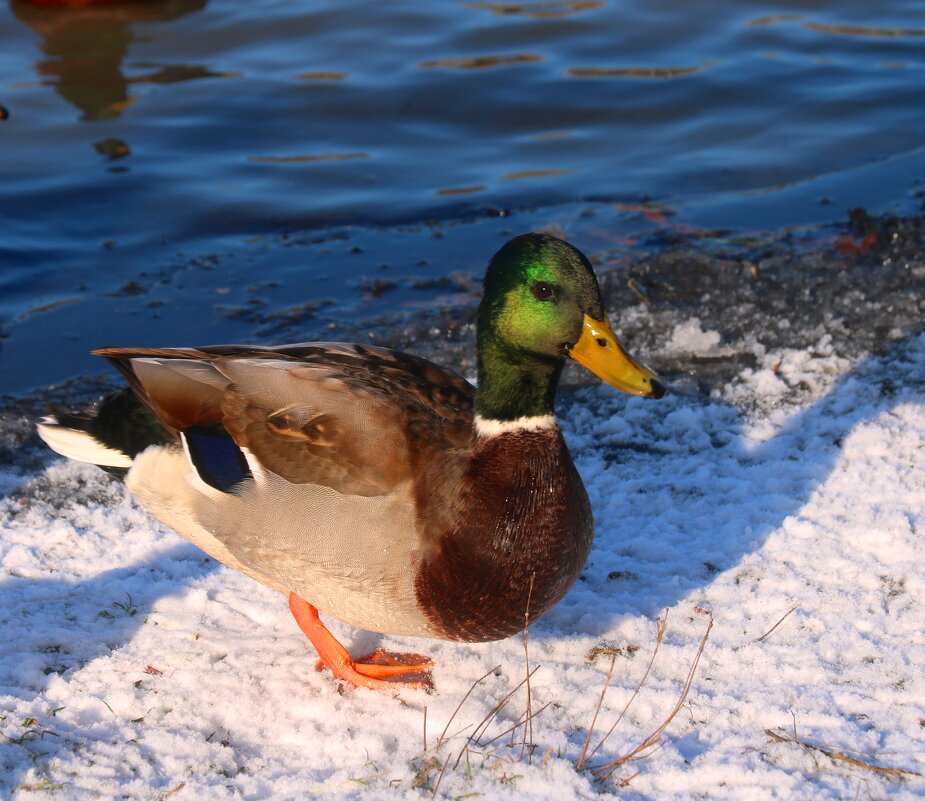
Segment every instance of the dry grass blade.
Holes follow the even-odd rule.
[[[501,668],[501,665],[496,665],[475,681],[460,701],[444,728],[435,746],[435,750],[438,750],[446,740],[446,734],[451,724],[459,712],[465,702],[471,694],[477,685],[486,679],[490,675]]]
[[[910,776],[921,776],[921,774],[914,771],[877,765],[871,762],[859,759],[841,751],[825,746],[812,743],[768,729],[764,732],[775,741],[795,744],[807,750],[821,753],[833,760],[882,775],[895,778]]]
[[[526,732],[527,722],[530,716],[531,710],[525,708],[514,721],[514,726],[509,744],[512,749],[515,745],[515,736],[517,729],[519,729],[522,721]],[[523,755],[523,750],[521,753],[521,759]]]
[[[504,708],[516,692],[526,684],[526,678],[520,682],[501,699],[490,711],[477,726],[468,739],[467,745],[475,744],[481,748],[480,736],[484,734],[490,724]],[[529,675],[532,676],[539,668],[539,666],[532,668]]]
[[[528,644],[529,640],[529,623],[530,605],[534,588],[535,578],[535,573],[531,573],[530,581],[524,619],[523,641],[526,678],[526,718],[520,756],[521,760],[527,750],[528,735],[530,744],[530,750],[528,761],[532,762],[533,740],[532,713],[532,697],[530,681],[531,673],[530,669]]]
[[[444,762],[441,770],[439,774],[432,793],[432,798],[436,798],[439,787],[451,757],[451,755],[448,755]]]
[[[619,787],[628,787],[632,781],[634,779],[642,772],[638,770],[634,773],[629,775],[630,776],[622,777],[619,781]]]
[[[614,652],[611,659],[611,664],[591,723],[588,732],[582,751],[576,766],[576,770],[581,770],[584,764],[585,758],[598,716],[600,712],[607,689],[609,688],[613,673],[617,654]]]
[[[762,635],[754,640],[753,642],[762,642],[782,624],[785,619],[799,607],[794,605],[766,632]]]
[[[492,744],[506,735],[517,730],[522,725],[524,725],[528,722],[537,717],[547,708],[552,704],[552,702],[548,702],[531,714],[530,714],[528,719],[522,723],[521,719],[523,715],[520,716],[515,724],[494,737],[483,744],[480,744],[480,747],[486,747]]]
[[[651,670],[667,629],[667,621],[669,610],[666,608],[664,616],[656,618],[656,629],[657,635],[655,645],[644,673],[637,685],[635,690],[621,711],[614,723],[587,757],[589,761],[599,749],[607,740],[622,720],[644,685]]]
[[[594,770],[596,778],[601,781],[606,780],[622,765],[629,761],[647,756],[646,752],[657,745],[661,736],[682,707],[691,689],[697,668],[713,625],[713,619],[711,614],[709,623],[702,637],[696,654],[689,670],[677,702],[661,724],[635,748],[626,754]]]

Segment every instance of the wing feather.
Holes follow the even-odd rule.
[[[113,362],[128,378],[133,389],[168,429],[177,434],[195,426],[222,425],[237,445],[267,469],[294,484],[320,484],[347,494],[370,496],[386,494],[413,475],[416,465],[438,458],[442,449],[464,448],[472,443],[472,388],[463,378],[426,360],[381,348],[337,343],[309,343],[275,348],[244,346],[172,349],[104,349],[97,352]]]

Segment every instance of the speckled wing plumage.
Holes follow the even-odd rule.
[[[410,476],[416,465],[434,451],[466,447],[472,442],[472,388],[464,379],[423,359],[377,347],[331,343],[314,343],[274,348],[240,346],[170,349],[102,349],[95,352],[113,362],[126,376],[137,393],[167,428],[177,434],[197,426],[222,425],[241,448],[247,449],[262,466],[290,482],[320,484],[344,493],[368,496],[386,493]]]

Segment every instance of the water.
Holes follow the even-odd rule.
[[[21,392],[93,368],[86,351],[95,344],[173,344],[247,338],[278,340],[316,336],[333,321],[455,300],[437,280],[453,271],[477,277],[487,257],[508,233],[550,222],[565,226],[594,210],[598,227],[626,239],[639,227],[638,205],[644,200],[687,225],[757,229],[840,220],[853,205],[877,211],[909,211],[925,170],[925,10],[920,0],[787,2],[708,0],[700,3],[575,0],[571,2],[271,2],[251,4],[201,0],[149,0],[119,7],[78,10],[38,9],[14,0],[0,10],[0,101],[11,113],[0,126],[4,157],[0,171],[0,392]],[[239,312],[260,305],[263,323]]]

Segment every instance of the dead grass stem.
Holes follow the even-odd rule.
[[[794,744],[808,751],[821,753],[834,761],[843,763],[861,769],[892,778],[915,777],[922,775],[914,771],[898,768],[879,765],[872,762],[855,757],[826,745],[816,744],[782,733],[783,730],[774,731],[766,728],[765,733],[775,741]]]
[[[469,689],[460,701],[445,726],[435,747],[435,750],[439,750],[446,740],[446,734],[451,724],[464,704],[476,687],[490,675],[501,668],[501,665],[496,665],[472,683]]]
[[[668,608],[663,617],[656,617],[656,642],[645,670],[634,691],[610,728],[587,757],[587,760],[591,758],[611,735],[621,721],[632,704],[638,696],[648,677],[667,629]],[[611,674],[609,674],[603,689],[600,701],[602,704],[604,695],[609,686]],[[581,770],[585,766],[584,752],[575,769]],[[586,745],[590,741],[597,713],[589,729]]]
[[[709,616],[709,622],[699,644],[697,651],[691,664],[676,703],[657,727],[633,748],[622,755],[592,769],[593,774],[598,781],[604,781],[612,777],[619,768],[628,762],[645,758],[659,748],[661,737],[683,705],[691,689],[697,668],[713,625],[712,613],[697,609],[698,612]],[[648,678],[667,629],[668,609],[665,615],[656,619],[656,643],[644,673],[631,696],[620,712],[615,722],[590,753],[586,753],[603,698],[612,676],[612,666],[607,679],[580,758],[575,768],[579,770],[584,769],[588,762],[612,734],[638,696]]]
[[[534,748],[532,719],[532,697],[530,681],[531,676],[529,656],[529,625],[530,607],[535,581],[535,572],[531,574],[527,600],[524,617],[523,643],[525,664],[526,700],[526,717],[520,755],[521,760],[527,750],[528,738],[530,745],[528,762],[532,764],[532,755]]]
[[[797,605],[794,605],[766,632],[762,635],[754,640],[755,643],[763,641],[780,626],[789,615],[799,608]]]
[[[501,764],[513,764],[526,758],[531,761],[535,746],[533,721],[552,705],[552,700],[535,709],[533,704],[531,680],[540,666],[531,664],[529,649],[529,629],[533,582],[531,578],[524,618],[523,648],[524,654],[524,678],[501,697],[478,723],[465,725],[456,733],[448,735],[451,727],[477,686],[501,668],[499,664],[474,681],[457,705],[434,744],[428,743],[426,706],[424,710],[423,731],[424,759],[429,753],[431,757],[422,763],[428,772],[439,769],[431,797],[436,798],[445,775],[456,771],[465,757],[466,776],[471,777],[470,755],[478,755],[490,761],[492,769]],[[589,763],[612,735],[646,685],[667,631],[668,610],[655,620],[656,628],[655,643],[642,676],[614,722],[592,749],[591,745],[607,693],[613,679],[617,655],[634,652],[638,647],[596,649],[598,653],[611,656],[611,662],[576,766],[577,770],[591,770],[596,780],[601,782],[611,778],[626,763],[648,757],[661,747],[661,737],[678,713],[689,695],[700,660],[713,625],[712,614],[695,607],[697,613],[707,615],[710,619],[685,678],[677,701],[661,722],[633,748],[614,759],[593,767]],[[525,708],[504,730],[489,736],[489,730],[500,714],[522,688],[526,688]],[[434,756],[442,748],[471,728],[457,754],[451,752],[441,760]],[[548,748],[542,758],[545,767],[554,749]],[[501,747],[491,747],[509,735],[510,742]],[[619,780],[628,783],[637,773]]]

